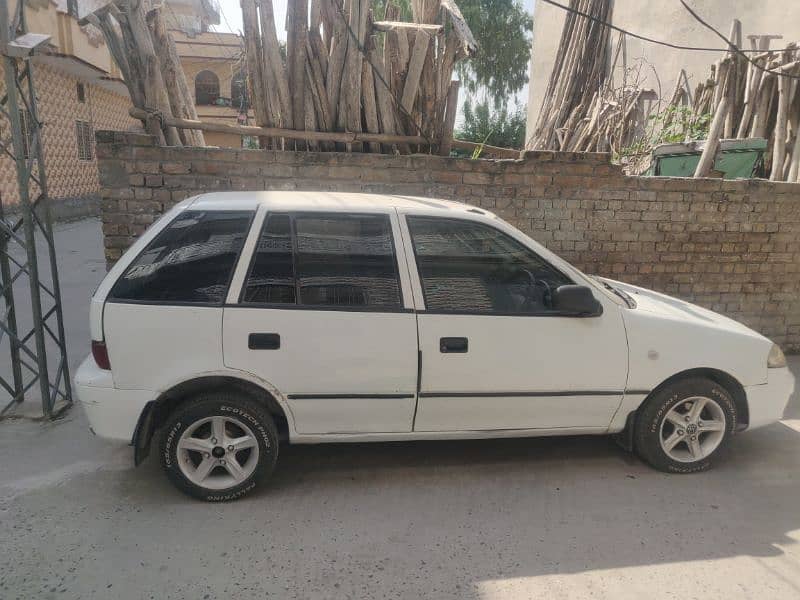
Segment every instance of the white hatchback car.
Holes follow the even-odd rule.
[[[278,457],[279,440],[300,443],[508,437],[612,433],[656,468],[673,472],[703,471],[734,432],[779,420],[795,385],[780,349],[762,335],[718,314],[655,292],[586,275],[489,212],[458,203],[411,197],[315,192],[234,192],[204,194],[177,204],[134,243],[103,280],[91,301],[92,353],[76,372],[76,387],[96,435],[133,443],[136,465],[146,456],[155,431],[160,434],[159,460],[172,482],[187,494],[211,501],[239,498],[268,478]]]

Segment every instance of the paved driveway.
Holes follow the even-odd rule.
[[[785,422],[738,437],[717,469],[701,475],[669,476],[651,470],[602,437],[284,447],[272,485],[239,502],[218,506],[192,501],[172,489],[153,461],[133,470],[129,448],[116,448],[90,436],[79,406],[59,423],[0,422],[0,598],[469,598],[800,598],[800,402],[794,397]],[[62,268],[69,339],[73,365],[87,349],[86,298],[103,272],[98,222],[86,221],[59,228],[59,243],[70,269]],[[800,360],[791,361],[800,376]]]

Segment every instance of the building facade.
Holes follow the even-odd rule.
[[[734,18],[742,22],[743,46],[750,49],[749,35],[782,35],[783,39],[772,41],[771,48],[779,48],[800,40],[800,10],[797,5],[780,0],[707,0],[695,4],[695,9],[707,22],[727,36]],[[673,44],[697,47],[722,48],[725,44],[718,36],[694,19],[679,2],[643,2],[639,0],[614,0],[613,25],[634,33]],[[638,40],[628,36],[626,40],[626,60],[629,77],[637,77],[640,87],[653,90],[667,102],[674,89],[681,69],[685,70],[692,88],[709,76],[711,64],[722,57],[722,52],[679,50]],[[559,44],[566,13],[563,9],[543,2],[536,2],[534,8],[534,25],[527,120],[527,136],[534,131]],[[622,60],[618,60],[614,74],[615,82],[622,81],[623,70]],[[614,48],[619,34],[612,31],[611,40]]]
[[[51,38],[47,50],[33,58],[33,71],[37,94],[37,106],[42,127],[41,131],[50,196],[65,203],[72,200],[79,201],[96,196],[99,191],[97,165],[94,154],[94,131],[110,126],[121,131],[136,128],[137,123],[128,116],[129,100],[127,90],[99,32],[93,28],[79,26],[76,15],[71,15],[66,1],[55,3],[48,0],[28,0],[25,5],[28,31],[49,34]],[[14,205],[19,201],[15,164],[7,154],[0,155],[0,192],[4,206]],[[10,138],[10,124],[4,116],[0,121],[0,133],[4,139]],[[0,79],[0,87],[5,95],[5,81]],[[29,116],[23,113],[23,124]],[[1,63],[0,75],[4,76]]]
[[[131,104],[125,83],[107,48],[102,34],[95,27],[78,25],[79,18],[105,4],[105,0],[24,0],[28,31],[51,35],[49,45],[32,59],[50,197],[55,214],[71,214],[65,207],[74,205],[78,213],[94,210],[93,200],[98,197],[99,187],[97,165],[94,149],[94,132],[103,129],[126,131],[141,131],[141,123],[128,115]],[[219,23],[220,13],[216,0],[171,0],[165,7],[166,17],[190,86],[196,95],[198,116],[203,120],[230,123],[247,123],[253,116],[248,111],[242,65],[242,41],[239,35],[208,31],[210,26]],[[0,154],[0,199],[6,208],[19,202],[15,163],[7,154]],[[206,135],[207,145],[238,147],[242,145],[242,137],[211,133]],[[0,138],[7,139],[10,135],[10,125],[5,117],[0,117]],[[6,92],[0,63],[0,96]]]
[[[234,34],[208,31],[195,34],[189,34],[181,30],[171,30],[189,87],[194,93],[198,118],[203,121],[232,124],[253,124],[253,114],[249,107],[246,90],[247,86],[243,53],[243,42],[241,36]],[[240,147],[242,143],[242,136],[211,132],[205,132],[204,136],[207,145],[226,147]]]

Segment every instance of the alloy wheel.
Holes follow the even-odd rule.
[[[230,488],[240,484],[253,474],[258,464],[259,450],[257,439],[250,428],[238,419],[225,416],[214,416],[197,420],[184,431],[177,443],[177,451],[179,467],[183,475],[193,484],[207,489],[218,490]]]
[[[694,396],[682,400],[668,411],[661,423],[659,440],[663,451],[673,460],[684,463],[692,463],[703,459],[712,454],[724,439],[726,427],[726,418],[722,407],[713,399],[702,396]]]

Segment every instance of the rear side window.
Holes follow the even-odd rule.
[[[399,280],[390,221],[388,215],[366,215],[312,214],[269,214],[262,230],[256,254],[243,291],[242,302],[253,304],[290,304],[308,306],[377,309],[397,309],[402,306]]]
[[[116,282],[109,296],[109,300],[126,301],[176,303],[221,304],[224,300],[234,267],[246,236],[252,213],[244,211],[184,211],[177,216],[142,252]]]

